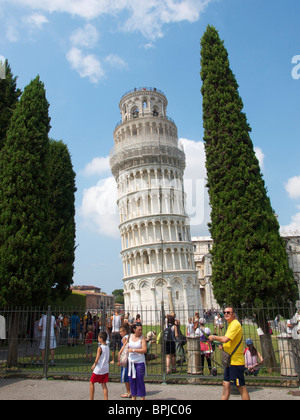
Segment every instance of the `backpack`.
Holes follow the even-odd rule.
[[[181,329],[180,331],[180,326],[178,329],[178,336],[177,340],[181,345],[182,346],[186,344],[187,342],[186,336],[182,334]]]
[[[164,341],[169,342],[173,341],[173,335],[172,328],[172,324],[167,324],[169,325],[165,328],[164,333]]]

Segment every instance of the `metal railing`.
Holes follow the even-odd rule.
[[[114,308],[95,309],[53,308],[49,307],[45,310],[37,308],[0,308],[0,375],[33,375],[46,378],[53,376],[58,377],[89,377],[98,345],[97,336],[100,331],[110,331],[110,319],[114,312]],[[197,311],[206,320],[204,334],[225,335],[227,327],[221,312],[221,321],[215,322],[217,312],[212,310],[203,311],[194,309],[189,312],[177,307],[175,317],[180,326],[181,334],[187,339],[176,340],[172,345],[166,343],[166,315],[163,304],[159,310],[146,309],[138,311],[143,327],[143,333],[147,341],[147,379],[165,382],[177,380],[186,383],[193,381],[209,381],[213,383],[222,381],[223,373],[219,349],[216,344],[213,351],[204,348],[205,339],[201,331],[201,342],[199,336],[188,335],[187,326]],[[287,381],[293,384],[299,382],[300,344],[298,329],[300,324],[295,316],[296,310],[291,307],[288,308],[240,309],[235,311],[242,325],[244,338],[243,349],[246,350],[248,339],[251,340],[258,353],[256,358],[259,365],[255,371],[248,371],[246,377],[247,381],[258,381],[267,384],[281,384]],[[120,380],[120,367],[117,363],[118,347],[116,350],[114,364],[110,363],[110,379]],[[93,330],[92,354],[84,342],[89,324]],[[135,322],[137,311],[128,316],[126,310],[122,314],[125,324]],[[176,350],[169,356],[170,347]]]
[[[143,91],[150,91],[157,92],[165,96],[165,94],[160,90],[154,87],[137,87],[139,88],[135,88],[128,91],[122,95],[121,99],[122,101],[122,98],[131,93],[133,93]]]

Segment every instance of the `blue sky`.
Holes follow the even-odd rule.
[[[261,163],[262,170],[273,208],[278,215],[280,224],[285,231],[300,230],[300,147],[299,120],[300,64],[299,0],[32,0],[0,0],[0,57],[8,59],[14,75],[18,76],[18,87],[22,89],[38,74],[44,82],[50,107],[51,125],[51,137],[57,140],[61,139],[68,145],[77,177],[76,211],[77,245],[74,282],[78,284],[86,284],[98,286],[108,293],[122,286],[121,242],[118,233],[118,215],[114,204],[115,184],[108,167],[108,157],[113,145],[113,130],[120,119],[119,102],[123,94],[134,87],[149,86],[162,90],[168,98],[168,115],[174,119],[187,156],[186,188],[192,235],[208,235],[206,224],[209,218],[207,194],[203,189],[205,174],[204,162],[200,68],[200,40],[208,24],[215,25],[228,51],[232,70],[236,76],[248,121],[252,129],[251,137]]]

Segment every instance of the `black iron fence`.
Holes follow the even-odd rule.
[[[111,318],[114,314],[114,308],[96,309],[53,308],[49,307],[45,310],[38,308],[0,308],[0,375],[16,375],[48,377],[84,377],[89,378],[98,345],[97,335],[101,331],[107,331],[109,344],[111,345]],[[210,334],[224,336],[227,328],[222,311],[208,310],[188,311],[178,308],[175,315],[176,322],[180,327],[180,333],[178,337],[173,336],[167,337],[167,315],[163,306],[158,310],[146,309],[138,311],[147,343],[147,379],[165,382],[178,381],[185,383],[204,381],[213,383],[222,381],[224,367],[221,362],[220,351],[217,343],[210,344],[207,339]],[[244,338],[243,345],[246,364],[246,377],[248,381],[258,381],[266,384],[299,383],[300,367],[300,316],[292,306],[288,308],[245,308],[236,310],[237,316],[242,325]],[[120,380],[120,367],[117,359],[119,342],[115,352],[111,351],[110,380]],[[136,320],[137,313],[128,314],[127,311],[121,313],[123,323],[130,325]],[[201,318],[205,320],[205,324],[198,324]]]

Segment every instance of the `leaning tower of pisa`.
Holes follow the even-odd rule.
[[[124,94],[120,101],[119,106],[122,118],[114,130],[114,146],[110,158],[110,165],[118,187],[118,205],[120,217],[121,251],[124,275],[124,286],[125,310],[133,314],[148,309],[154,313],[160,309],[162,301],[167,312],[175,311],[178,315],[181,309],[192,311],[201,308],[200,291],[195,268],[192,243],[190,233],[189,219],[185,212],[185,197],[183,187],[183,175],[185,167],[185,154],[178,144],[177,128],[173,120],[167,116],[167,97],[156,88],[138,88]]]

